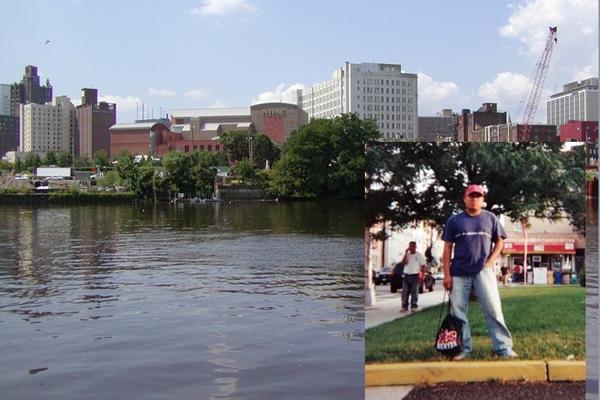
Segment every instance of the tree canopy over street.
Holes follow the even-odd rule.
[[[421,221],[437,227],[443,226],[449,216],[464,208],[463,196],[467,183],[478,183],[487,188],[486,209],[498,215],[504,214],[514,221],[531,216],[556,220],[566,214],[574,228],[583,231],[585,227],[584,191],[585,177],[585,146],[576,146],[570,151],[562,151],[563,143],[403,143],[399,144],[380,144],[370,147],[367,153],[367,168],[366,223],[369,228],[379,222],[388,221],[399,228]]]

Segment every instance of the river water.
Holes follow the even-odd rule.
[[[253,203],[145,206],[0,207],[0,398],[5,399],[278,399],[364,399],[363,222],[361,202]]]
[[[598,198],[593,199],[587,199],[586,208],[586,320],[586,400],[599,400],[599,394],[598,385],[599,379],[599,355],[598,351],[600,342],[599,325],[599,310],[598,271],[599,267],[598,260]]]

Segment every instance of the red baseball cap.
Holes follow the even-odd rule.
[[[483,196],[485,196],[485,192],[482,186],[475,184],[472,184],[468,185],[465,191],[465,196],[467,196],[471,194],[472,193],[478,193],[482,195]]]

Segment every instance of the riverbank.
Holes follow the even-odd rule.
[[[88,192],[66,191],[43,193],[0,193],[0,205],[6,204],[17,205],[62,204],[123,204],[132,203],[136,200],[134,194],[130,192]]]

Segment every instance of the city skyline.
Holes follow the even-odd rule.
[[[3,6],[10,17],[0,29],[3,35],[13,39],[0,45],[3,53],[10,55],[0,67],[0,83],[20,82],[26,64],[38,65],[41,82],[50,79],[56,96],[67,95],[77,106],[82,87],[98,88],[99,100],[117,103],[117,122],[133,122],[142,103],[148,105],[154,117],[179,108],[238,107],[268,101],[292,101],[292,91],[330,79],[332,72],[346,61],[353,62],[400,63],[405,72],[419,74],[419,116],[433,115],[443,108],[475,110],[484,102],[495,102],[517,122],[519,117],[514,114],[543,47],[549,26],[558,26],[558,38],[535,120],[545,122],[545,103],[550,94],[560,91],[565,83],[597,76],[597,4],[592,0],[569,1],[559,0],[481,3],[469,0],[461,3],[461,7],[439,1],[380,1],[376,3],[330,1],[282,2],[263,0],[198,0],[173,3],[155,1],[143,4],[108,2],[100,4],[73,0],[65,0],[50,3],[39,1],[23,4],[14,1]],[[27,32],[16,34],[24,20],[32,20]]]

